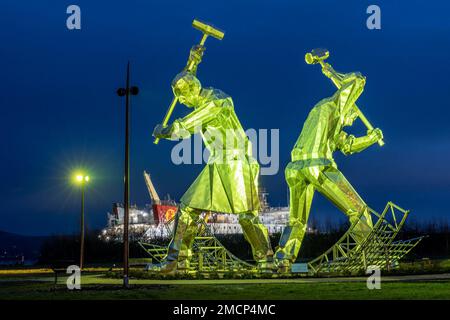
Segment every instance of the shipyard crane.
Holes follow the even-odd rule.
[[[143,171],[145,181],[150,197],[152,201],[152,204],[157,204],[157,205],[161,204],[161,201],[151,180],[149,173],[147,173],[144,169],[144,173]]]
[[[158,224],[167,222],[172,220],[175,215],[177,208],[176,203],[170,200],[162,201],[161,200],[158,195],[150,177],[150,174],[145,171],[143,173],[145,181],[152,203],[152,208],[155,222]]]

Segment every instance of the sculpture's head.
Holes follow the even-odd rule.
[[[198,101],[202,87],[200,81],[192,74],[188,72],[181,72],[176,76],[172,82],[172,86],[174,95],[179,99],[180,103],[184,104],[189,107],[194,107],[198,105]]]

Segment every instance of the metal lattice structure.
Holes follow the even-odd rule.
[[[365,271],[370,266],[376,266],[384,270],[389,270],[396,267],[400,259],[413,249],[424,237],[420,237],[407,240],[394,240],[403,226],[409,214],[408,210],[403,209],[389,201],[381,214],[369,208],[374,224],[373,229],[360,241],[361,237],[352,225],[342,237],[329,249],[319,256],[308,263],[309,274],[322,274],[331,273],[338,274]],[[199,272],[257,272],[256,267],[240,259],[227,250],[213,234],[203,219],[198,220],[198,234],[194,241],[193,248],[193,258],[191,262],[192,270]],[[167,247],[146,243],[139,243],[151,257],[154,263],[162,262],[167,254]],[[172,234],[173,220],[167,222],[165,226]]]
[[[422,237],[406,240],[400,240],[394,241],[399,232],[403,226],[410,211],[403,209],[389,201],[381,214],[380,214],[369,208],[372,219],[375,223],[370,233],[361,241],[354,229],[354,225],[329,249],[323,254],[309,262],[308,265],[310,272],[315,274],[324,273],[332,273],[355,272],[366,270],[368,266],[376,266],[382,269],[389,270],[397,265],[399,260],[415,247],[422,239]]]
[[[221,242],[215,237],[208,226],[203,219],[199,219],[198,224],[198,233],[194,240],[193,249],[193,257],[191,263],[190,263],[192,270],[200,272],[229,272],[256,271],[256,267],[238,258],[223,246]],[[167,247],[158,245],[140,242],[141,247],[152,257],[153,262],[159,263],[163,261],[167,255]],[[166,228],[172,228],[174,221],[170,221],[166,224]]]

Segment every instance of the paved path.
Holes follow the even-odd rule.
[[[137,284],[148,285],[152,284],[159,285],[182,285],[205,284],[220,284],[224,285],[241,284],[282,284],[305,283],[329,283],[352,282],[367,282],[367,277],[331,277],[329,278],[306,278],[284,279],[225,279],[203,280],[164,280],[142,279],[136,280],[130,279],[130,284]],[[445,274],[416,275],[402,276],[390,276],[382,277],[382,282],[399,282],[428,281],[450,281],[450,273]],[[99,278],[95,276],[86,276],[81,280],[86,284],[93,284],[98,283]],[[101,279],[101,284],[122,284],[122,279]]]
[[[367,277],[332,277],[310,278],[283,279],[224,279],[202,280],[165,280],[143,279],[130,279],[130,284],[143,285],[179,285],[216,284],[228,285],[239,284],[282,284],[305,283],[330,283],[353,282],[367,282]],[[382,276],[382,282],[404,282],[427,281],[450,281],[450,273],[442,274],[411,275],[399,276]],[[104,278],[98,275],[83,275],[81,282],[86,285],[92,284],[107,285],[118,285],[122,284],[122,279],[116,279]],[[16,276],[3,279],[0,276],[0,283],[25,282],[54,282],[54,275],[47,275],[49,276],[25,277]],[[66,281],[67,275],[58,275],[58,283],[63,285]]]

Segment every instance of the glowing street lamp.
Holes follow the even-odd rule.
[[[80,174],[76,174],[75,177],[75,182],[79,185],[81,186],[81,208],[80,229],[80,264],[79,266],[81,270],[83,269],[84,259],[84,247],[85,229],[84,216],[85,190],[85,185],[89,182],[90,178],[88,175]]]

